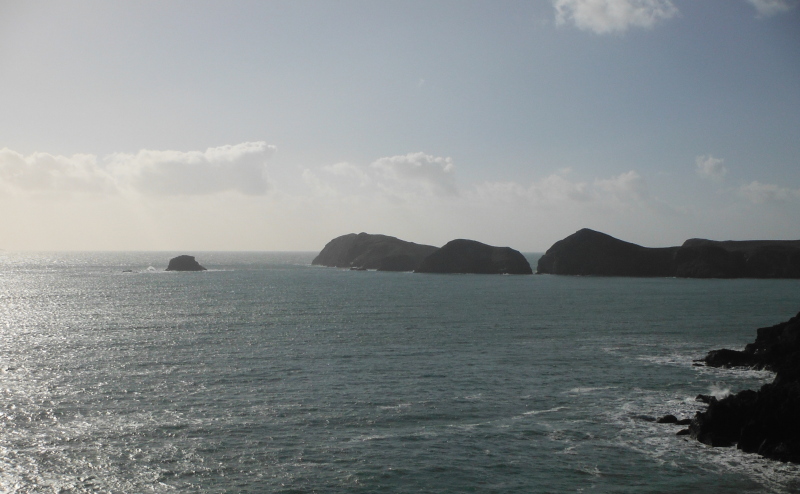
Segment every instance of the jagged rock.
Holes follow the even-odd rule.
[[[758,329],[756,341],[747,345],[744,351],[718,350],[710,352],[705,363],[710,366],[759,368],[777,371],[772,383],[762,386],[759,391],[746,390],[719,400],[711,400],[706,411],[697,413],[689,427],[692,437],[712,446],[731,446],[735,444],[743,451],[756,453],[769,458],[800,463],[800,361],[800,314],[787,321],[773,326]]]
[[[196,261],[194,256],[185,255],[181,255],[170,260],[166,271],[204,271],[207,269],[202,266]]]
[[[716,396],[708,395],[698,394],[695,399],[695,401],[698,401],[707,404],[718,401],[717,400]]]
[[[368,234],[363,232],[358,234],[352,233],[338,237],[328,242],[318,256],[312,261],[312,265],[320,265],[329,267],[352,268],[359,270],[374,269],[382,271],[412,271],[416,269],[425,257],[436,251],[437,247],[409,242],[385,235]]]
[[[415,271],[421,273],[460,273],[483,274],[532,274],[532,270],[526,258],[519,252],[508,247],[495,247],[472,240],[458,239],[449,242],[426,258]]]
[[[712,446],[732,446],[738,442],[742,429],[750,415],[750,411],[757,397],[757,391],[747,390],[710,403],[707,411],[696,414],[689,428],[692,436],[699,441]]]
[[[661,248],[649,248],[620,240],[606,234],[588,229],[583,229],[555,243],[538,261],[537,273],[546,274],[613,276],[658,277],[673,276],[675,270],[674,257],[677,247]]]

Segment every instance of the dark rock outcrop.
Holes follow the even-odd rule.
[[[710,352],[705,359],[706,365],[720,367],[742,367],[772,370],[777,373],[773,382],[765,385],[758,391],[748,390],[717,400],[709,401],[707,411],[697,413],[689,428],[692,437],[712,446],[731,446],[735,444],[743,451],[756,453],[772,459],[800,463],[800,370],[800,314],[787,321],[773,326],[758,329],[756,340],[741,351],[723,349]]]
[[[166,271],[204,271],[207,269],[196,261],[194,256],[185,255],[181,255],[170,260]]]
[[[757,240],[753,241],[716,241],[701,239],[689,239],[679,247],[649,248],[620,240],[605,234],[588,229],[583,229],[555,243],[538,262],[537,272],[543,274],[655,277],[718,278],[800,278],[800,241]]]
[[[526,258],[519,252],[508,247],[495,247],[472,240],[458,239],[449,242],[425,258],[415,271],[421,273],[520,274],[532,274],[532,270]]]
[[[385,235],[368,234],[363,232],[358,234],[352,233],[338,237],[328,242],[318,256],[312,261],[313,265],[344,268],[354,268],[358,270],[373,269],[383,271],[414,271],[426,257],[436,251],[437,247],[409,242]]]
[[[538,261],[537,273],[542,274],[613,276],[652,277],[664,277],[675,276],[675,254],[678,247],[658,248],[649,248],[620,240],[606,234],[588,229],[583,229],[555,243]]]

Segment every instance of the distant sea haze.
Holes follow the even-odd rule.
[[[800,467],[725,448],[711,448],[676,434],[676,427],[653,420],[668,414],[688,418],[703,407],[694,397],[758,388],[773,378],[772,372],[719,369],[692,365],[713,348],[739,348],[753,340],[755,329],[789,319],[800,307],[800,279],[701,279],[577,276],[417,275],[405,272],[367,271],[311,266],[315,253],[190,253],[207,271],[183,272],[164,271],[176,253],[4,254],[0,255],[3,309],[0,313],[0,388],[4,393],[0,425],[0,492],[575,492],[798,492]],[[526,255],[529,264],[536,267],[539,255]]]

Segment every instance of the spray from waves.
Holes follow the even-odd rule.
[[[709,388],[709,395],[713,396],[719,400],[724,398],[732,394],[730,387],[725,386],[719,383],[713,383]]]

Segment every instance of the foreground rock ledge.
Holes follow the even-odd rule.
[[[532,274],[532,270],[527,260],[520,252],[508,247],[496,247],[472,240],[457,239],[449,242],[423,260],[415,272],[422,273],[449,273],[472,274]]]
[[[170,260],[166,271],[204,271],[207,269],[196,261],[194,256],[185,255],[181,255]]]
[[[796,463],[800,463],[800,314],[787,321],[773,326],[758,329],[755,342],[747,345],[744,351],[722,349],[710,352],[704,359],[706,365],[716,367],[739,367],[771,370],[777,373],[773,382],[765,385],[758,391],[746,390],[719,400],[709,400],[707,411],[696,414],[689,428],[691,436],[704,443],[713,446],[735,446],[742,451],[756,453],[771,459]]]

